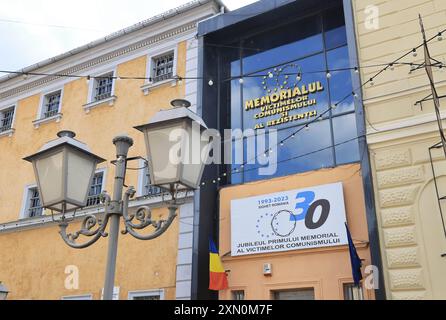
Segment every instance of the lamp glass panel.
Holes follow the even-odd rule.
[[[60,152],[50,155],[50,156],[37,159],[35,164],[37,172],[40,188],[40,196],[44,206],[55,201],[60,201],[63,196],[63,151],[61,150]]]
[[[6,298],[8,294],[9,293],[5,292],[0,291],[0,300],[6,300]]]
[[[80,203],[86,204],[87,196],[90,186],[91,178],[95,169],[96,165],[96,161],[92,158],[82,156],[76,152],[69,150],[67,153],[68,166],[67,183],[67,199],[70,199]]]
[[[146,143],[148,143],[148,158],[150,158],[153,172],[151,176],[151,184],[156,185],[167,184],[176,182],[178,179],[178,172],[181,161],[183,145],[186,132],[182,128],[182,123],[180,123],[169,127],[150,129],[146,130]]]

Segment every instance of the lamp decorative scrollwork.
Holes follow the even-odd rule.
[[[92,245],[103,237],[108,237],[109,242],[104,291],[104,300],[112,300],[116,266],[117,248],[121,216],[125,225],[122,234],[129,234],[140,240],[153,240],[167,231],[177,215],[177,209],[180,204],[178,194],[197,189],[199,185],[207,159],[200,159],[200,163],[194,163],[188,160],[177,162],[170,159],[170,150],[180,144],[181,154],[209,154],[209,143],[204,143],[201,135],[207,127],[202,119],[189,109],[190,103],[185,100],[178,99],[171,102],[172,108],[158,112],[148,123],[134,128],[143,132],[147,151],[147,160],[141,157],[127,158],[128,152],[134,140],[126,135],[118,136],[112,140],[116,150],[116,160],[111,162],[115,167],[114,187],[112,197],[105,192],[99,196],[104,209],[104,214],[89,214],[83,218],[78,231],[68,232],[68,225],[76,219],[76,210],[86,206],[90,186],[97,164],[106,161],[91,152],[87,145],[75,139],[74,131],[62,131],[58,133],[58,139],[48,142],[37,153],[25,158],[33,165],[43,208],[51,210],[53,221],[59,223],[61,237],[68,246],[75,249],[82,249]],[[150,173],[150,184],[165,191],[170,195],[170,199],[161,198],[168,208],[168,214],[166,218],[155,219],[149,206],[138,207],[134,213],[129,213],[130,201],[136,194],[135,188],[124,184],[126,174],[128,161],[144,159]],[[180,141],[171,138],[178,128],[184,130]],[[56,221],[53,211],[61,213],[61,218]],[[189,137],[196,137],[198,141],[188,140]],[[73,211],[72,216],[68,218],[66,214]],[[144,230],[149,230],[144,234],[140,232]],[[126,190],[123,196],[125,186]]]

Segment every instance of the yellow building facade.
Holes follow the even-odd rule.
[[[409,65],[394,66],[394,70],[389,69],[375,79],[373,87],[369,84],[363,88],[364,102],[368,125],[368,140],[374,180],[375,196],[387,299],[446,299],[446,280],[444,276],[446,261],[442,254],[446,253],[446,242],[438,205],[429,153],[429,148],[440,141],[433,102],[427,100],[421,108],[413,105],[431,93],[428,79],[424,68],[411,73]],[[446,2],[439,0],[415,0],[405,1],[391,0],[381,1],[353,0],[360,65],[365,66],[383,62],[388,63],[421,44],[422,40],[418,15],[422,15],[428,39],[436,38],[428,44],[432,56],[443,63],[446,56],[446,46],[436,35],[445,28]],[[444,192],[446,163],[444,156],[439,150],[434,150],[433,156],[439,184],[440,193]],[[444,91],[446,76],[444,69],[434,68],[434,76],[440,96]],[[424,63],[424,52],[420,48],[417,53],[407,56],[402,62]],[[362,68],[362,80],[366,81],[377,72],[378,68]]]
[[[0,281],[10,289],[9,299],[101,299],[106,259],[107,237],[87,249],[75,250],[65,245],[58,233],[58,225],[52,221],[50,213],[40,210],[35,188],[36,184],[32,166],[21,158],[37,151],[42,145],[56,137],[56,133],[62,130],[75,131],[77,139],[87,144],[93,152],[108,160],[99,165],[91,192],[90,206],[77,213],[78,217],[102,212],[96,195],[103,190],[113,190],[114,166],[109,162],[116,158],[112,138],[124,132],[136,141],[128,156],[146,156],[143,136],[132,127],[145,123],[160,109],[170,108],[170,101],[179,98],[188,99],[194,108],[196,104],[196,80],[180,78],[197,77],[197,43],[195,37],[197,22],[220,12],[220,3],[216,1],[196,1],[145,21],[90,44],[26,69],[26,72],[50,74],[73,74],[86,76],[78,78],[37,75],[4,77],[0,81],[0,111],[3,126],[0,135],[0,230]],[[193,216],[194,211],[191,194],[179,208],[179,216],[165,234],[153,241],[139,241],[130,236],[120,235],[114,299],[191,299]],[[158,217],[166,213],[161,194],[148,189],[145,170],[127,171],[125,184],[137,188],[137,197],[129,206],[150,205],[153,209],[152,214]],[[87,75],[106,78],[110,76],[116,77],[108,83],[100,78],[86,78]],[[80,220],[68,228],[74,231],[79,230]],[[129,167],[141,167],[144,163],[134,162]],[[142,78],[138,79],[120,79],[119,77]]]

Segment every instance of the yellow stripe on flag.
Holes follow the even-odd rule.
[[[222,273],[226,272],[225,271],[222,265],[219,255],[214,253],[210,253],[210,272]]]

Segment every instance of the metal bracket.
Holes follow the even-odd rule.
[[[110,215],[122,215],[122,201],[111,201],[106,204],[107,209],[107,213]]]

